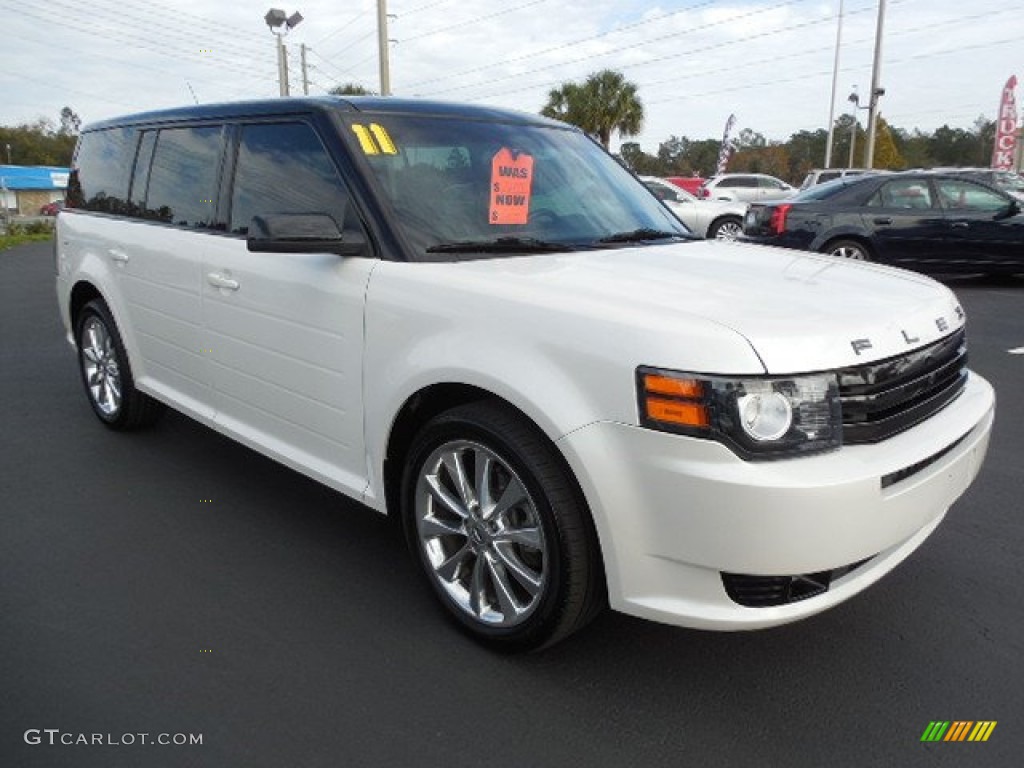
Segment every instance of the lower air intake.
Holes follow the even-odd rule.
[[[870,558],[852,564],[834,569],[812,573],[794,575],[772,576],[726,573],[721,574],[724,586],[729,597],[737,604],[752,608],[780,606],[814,597],[827,592],[832,582],[852,572],[867,562]]]

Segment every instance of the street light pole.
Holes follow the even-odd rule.
[[[861,106],[859,100],[859,95],[855,89],[848,97],[848,101],[853,104],[852,119],[848,168],[854,168],[854,160],[856,137],[856,132],[859,125],[857,118],[857,111],[870,108]]]
[[[286,97],[290,94],[287,59],[287,51],[282,38],[304,19],[298,11],[289,16],[281,9],[271,8],[265,16],[265,20],[270,30],[277,38],[277,52],[279,76],[279,92],[281,97]]]

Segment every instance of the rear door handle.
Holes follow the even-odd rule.
[[[965,229],[969,227],[969,222],[965,221],[954,221],[950,223],[951,228],[961,229]]]
[[[129,255],[120,249],[112,248],[107,251],[113,261],[123,265],[129,261]]]
[[[893,221],[891,217],[878,217],[873,219],[873,223],[880,225],[890,225]]]
[[[207,276],[208,283],[218,288],[228,290],[235,291],[239,289],[240,285],[237,281],[221,273],[215,272],[209,272]]]

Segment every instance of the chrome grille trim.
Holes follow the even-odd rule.
[[[876,443],[900,433],[924,421],[945,407],[962,392],[968,376],[966,334],[961,330],[928,346],[894,358],[838,371],[840,397],[843,417],[843,443],[849,445]]]

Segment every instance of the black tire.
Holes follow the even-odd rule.
[[[872,260],[872,255],[868,248],[862,243],[854,240],[844,239],[829,242],[822,250],[822,252],[836,257],[868,262]]]
[[[410,449],[402,480],[402,516],[408,544],[433,590],[451,618],[474,638],[495,649],[509,652],[535,650],[552,645],[587,624],[606,604],[604,576],[596,537],[586,504],[551,442],[535,426],[509,407],[485,400],[455,408],[433,418],[420,431]],[[466,481],[460,488],[455,481],[459,466]]]
[[[742,221],[739,217],[731,216],[727,216],[713,222],[708,231],[707,235],[707,239],[717,239],[734,241],[743,232]]]
[[[88,400],[95,414],[109,428],[121,431],[145,428],[156,422],[166,409],[163,404],[136,390],[129,362],[119,332],[107,305],[99,298],[86,303],[76,319],[75,336],[78,353],[79,369]]]

